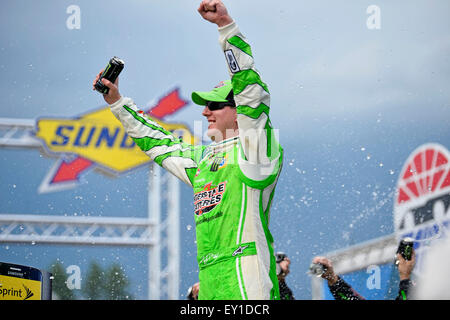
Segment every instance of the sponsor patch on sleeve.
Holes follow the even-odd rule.
[[[236,59],[231,49],[224,51],[224,53],[227,61],[231,72],[234,73],[235,73],[241,70],[240,69]]]

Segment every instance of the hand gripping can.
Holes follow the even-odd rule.
[[[320,263],[312,263],[309,268],[309,273],[310,275],[314,275],[317,277],[321,277],[327,270],[326,266]]]
[[[111,58],[108,64],[104,70],[99,80],[96,82],[95,87],[96,90],[103,94],[108,94],[109,90],[109,88],[100,81],[104,78],[114,83],[117,78],[124,67],[124,61],[119,58],[115,56],[115,57]]]
[[[414,242],[414,239],[407,237],[408,238],[404,238],[400,241],[399,246],[396,253],[400,253],[402,257],[406,260],[411,260],[412,258],[412,254]]]

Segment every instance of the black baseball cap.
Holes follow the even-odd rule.
[[[275,254],[276,258],[276,263],[279,263],[284,260],[288,257],[284,252],[278,252]]]

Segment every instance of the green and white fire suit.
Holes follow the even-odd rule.
[[[276,271],[276,263],[273,250],[273,239],[268,227],[271,203],[282,164],[282,149],[279,144],[269,118],[269,106],[270,96],[266,84],[261,81],[260,76],[254,66],[254,60],[250,46],[234,22],[219,29],[219,41],[226,57],[236,104],[239,136],[206,146],[193,146],[176,137],[140,112],[130,98],[122,98],[111,106],[111,110],[121,122],[129,135],[142,150],[158,164],[192,187],[194,191],[194,214],[196,229],[197,251],[200,284],[199,299],[280,299]]]

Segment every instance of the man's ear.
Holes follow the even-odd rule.
[[[234,116],[234,120],[236,127],[237,128],[238,128],[237,115],[237,111]]]

